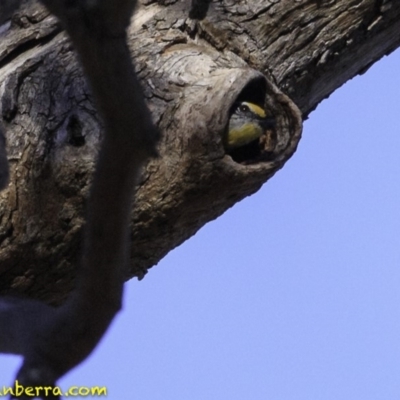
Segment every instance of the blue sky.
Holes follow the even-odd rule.
[[[333,399],[394,400],[400,399],[400,157],[400,112],[398,99],[400,92],[400,51],[376,63],[365,75],[350,81],[324,101],[304,124],[303,138],[295,155],[258,193],[236,205],[217,220],[208,224],[192,238],[173,251],[140,282],[133,280],[126,285],[125,306],[99,348],[91,358],[60,381],[63,390],[73,385],[99,385],[108,387],[108,399],[193,400],[266,400],[329,400]],[[0,387],[12,382],[19,360],[14,357],[0,356]]]

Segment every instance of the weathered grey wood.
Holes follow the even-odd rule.
[[[36,398],[60,399],[61,394],[55,386],[59,378],[79,364],[91,353],[103,336],[121,306],[124,281],[129,263],[130,219],[135,190],[139,182],[142,168],[151,158],[158,155],[156,148],[160,135],[145,101],[128,46],[127,32],[137,0],[103,0],[95,2],[73,2],[62,0],[43,0],[44,4],[61,20],[77,52],[94,96],[96,107],[104,125],[104,133],[89,195],[81,256],[79,262],[79,277],[77,287],[59,308],[32,299],[7,296],[0,296],[0,351],[23,356],[23,362],[15,378],[16,384],[37,389]],[[30,399],[29,393],[12,393],[10,399]],[[52,393],[40,392],[44,387],[54,387]],[[78,127],[74,125],[71,129],[75,132]]]
[[[211,2],[206,18],[199,23],[187,17],[190,1],[161,4],[143,0],[132,22],[130,41],[137,68],[153,118],[163,132],[159,159],[151,161],[142,176],[133,213],[132,247],[130,276],[141,277],[169,251],[192,235],[207,222],[217,217],[238,201],[255,192],[276,172],[295,151],[301,132],[301,120],[297,105],[305,117],[329,94],[351,77],[366,70],[376,60],[398,47],[400,40],[400,4],[394,1],[254,0],[239,2],[228,0]],[[7,133],[11,180],[9,188],[0,194],[0,292],[5,293],[24,293],[56,303],[62,301],[73,285],[85,214],[84,209],[96,153],[102,136],[101,124],[93,106],[91,96],[68,40],[55,19],[33,1],[14,16],[12,24],[0,35],[0,84],[1,114]],[[245,163],[237,163],[223,151],[222,138],[227,125],[231,104],[241,95],[253,100],[265,99],[268,110],[278,116],[278,144],[271,146],[265,156]]]

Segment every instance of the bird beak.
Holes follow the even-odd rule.
[[[275,128],[276,124],[276,119],[273,117],[268,117],[261,120],[261,124],[264,129],[271,129]]]

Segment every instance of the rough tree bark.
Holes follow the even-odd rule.
[[[160,158],[150,161],[142,175],[132,216],[133,228],[130,276],[143,277],[146,271],[205,224],[245,197],[255,192],[282,167],[295,150],[301,135],[301,122],[321,101],[350,78],[364,71],[377,60],[400,45],[400,3],[388,0],[277,0],[211,1],[204,21],[195,21],[187,16],[190,1],[160,1],[142,0],[132,22],[129,37],[137,68],[153,118],[164,134],[159,147]],[[61,302],[73,286],[80,246],[85,204],[95,157],[103,129],[94,108],[91,95],[67,37],[54,17],[35,1],[26,0],[23,7],[0,30],[0,107],[7,138],[11,177],[9,188],[0,194],[0,292],[10,294],[21,293],[56,304]],[[249,153],[230,156],[225,153],[222,142],[232,104],[239,98],[262,102],[278,121],[276,133]]]
[[[160,134],[153,122],[135,71],[128,46],[127,31],[137,0],[105,0],[72,2],[68,0],[42,0],[50,11],[60,19],[73,43],[91,88],[99,114],[104,125],[104,134],[91,187],[79,266],[79,279],[76,289],[68,296],[68,300],[57,308],[32,299],[9,296],[0,297],[0,352],[23,355],[23,363],[16,376],[15,389],[10,398],[26,399],[33,398],[59,399],[62,392],[55,386],[60,377],[84,360],[95,348],[121,306],[124,279],[129,258],[129,227],[133,196],[141,175],[141,169],[151,157],[157,155],[156,147]],[[3,147],[0,162],[8,165]],[[8,178],[8,170],[4,170],[0,176]]]

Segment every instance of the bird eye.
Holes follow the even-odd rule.
[[[250,110],[248,106],[244,104],[242,104],[239,106],[239,110],[242,112],[248,112]]]

